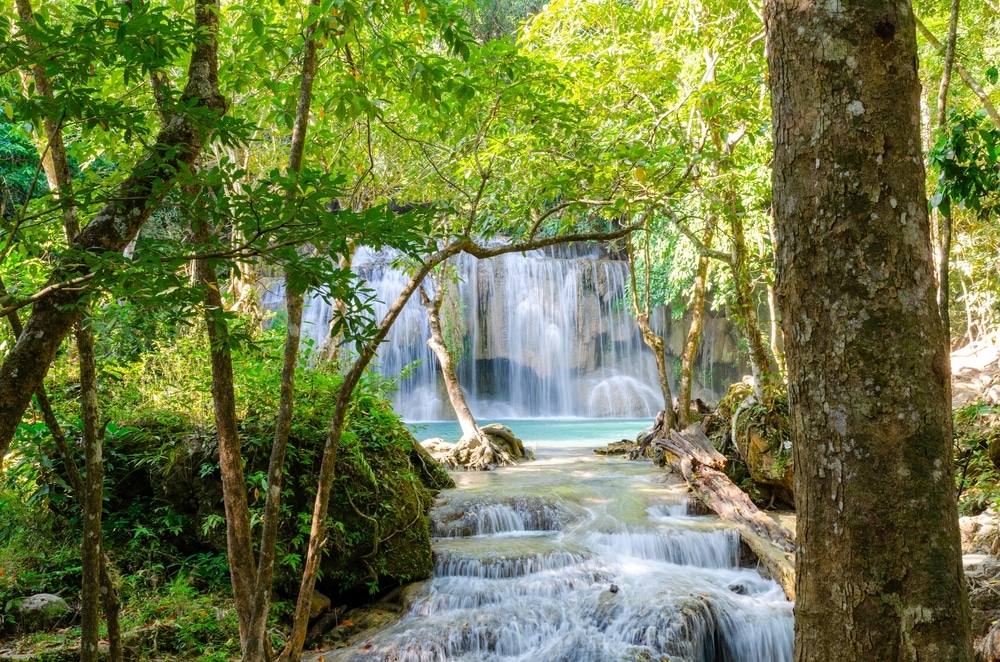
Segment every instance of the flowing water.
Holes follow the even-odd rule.
[[[705,662],[781,662],[792,660],[792,606],[775,583],[740,565],[739,536],[714,517],[688,515],[686,487],[666,484],[664,472],[648,463],[596,456],[591,448],[635,433],[637,423],[564,421],[534,425],[534,436],[516,421],[510,425],[538,455],[535,461],[491,472],[454,474],[459,489],[443,491],[432,513],[435,556],[434,577],[408,592],[408,610],[401,621],[351,649],[323,653],[324,660],[427,662],[436,661],[611,662],[638,660]],[[420,432],[454,437],[454,424]]]
[[[476,417],[652,417],[663,407],[653,355],[643,342],[626,297],[630,277],[627,262],[610,258],[598,248],[581,248],[557,253],[538,250],[481,260],[462,254],[453,259],[457,280],[450,288],[444,312],[452,346],[463,348],[456,358],[458,375]],[[393,395],[393,406],[406,420],[435,420],[454,416],[441,382],[437,362],[426,341],[430,334],[426,312],[415,295],[403,310],[380,351],[375,365],[383,375],[400,379],[399,388]],[[397,254],[359,248],[352,267],[374,293],[373,310],[379,320],[407,282],[409,274],[392,263]],[[694,395],[713,401],[741,374],[737,367],[717,367],[724,356],[739,357],[726,333],[704,333]],[[328,330],[333,306],[315,291],[306,300],[303,330],[320,348]],[[261,301],[265,308],[276,308],[284,294],[281,280],[269,284]],[[661,308],[654,313],[654,326],[665,331],[668,321]],[[674,343],[682,341],[683,323],[673,325]]]

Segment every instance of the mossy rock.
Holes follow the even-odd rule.
[[[319,588],[333,597],[361,587],[372,590],[428,576],[432,567],[428,515],[434,493],[454,485],[446,471],[418,447],[411,433],[392,411],[390,404],[375,394],[358,393],[340,446],[329,510],[327,553],[323,561]],[[120,459],[109,472],[111,511],[143,519],[142,525],[156,530],[159,542],[173,554],[187,556],[205,553],[226,554],[226,537],[217,440],[214,431],[185,424],[174,416],[167,425],[153,417],[131,422],[136,431],[125,438],[115,452]],[[301,561],[304,557],[321,456],[326,439],[327,420],[306,421],[293,427],[286,464],[282,506],[286,514],[280,524],[277,558],[287,560],[276,567],[275,588],[279,595],[294,596],[300,583]],[[268,416],[249,416],[240,423],[250,510],[262,512],[266,495],[264,487],[274,421]],[[116,524],[128,531],[136,525],[122,517]],[[321,409],[313,403],[309,411]]]
[[[726,472],[732,480],[743,488],[758,505],[777,503],[789,507],[794,505],[794,473],[787,394],[783,387],[770,387],[768,394],[770,402],[769,406],[760,403],[749,384],[741,382],[733,385],[720,403],[710,429],[710,436],[715,446],[730,457]]]

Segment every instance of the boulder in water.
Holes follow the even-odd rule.
[[[458,443],[453,445],[436,438],[424,441],[422,445],[436,461],[449,468],[481,471],[514,464],[522,460],[533,459],[531,452],[525,449],[521,440],[516,437],[510,428],[496,423],[479,427],[480,435],[463,437]]]
[[[611,442],[604,448],[595,449],[594,452],[600,455],[621,455],[631,452],[635,447],[635,442],[624,439],[617,442]]]

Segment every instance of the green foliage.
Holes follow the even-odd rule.
[[[953,411],[954,426],[956,477],[960,513],[964,515],[976,515],[1000,502],[1000,473],[990,456],[1000,457],[1000,431],[997,426],[1000,419],[1000,407],[980,402]]]
[[[985,110],[967,112],[952,110],[946,130],[940,135],[929,155],[929,163],[937,173],[937,186],[930,205],[938,208],[945,214],[950,214],[953,206],[971,209],[982,218],[992,217],[1000,204],[1000,173],[998,169],[1000,153],[1000,128],[995,127],[989,119]]]

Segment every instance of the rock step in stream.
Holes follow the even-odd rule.
[[[588,449],[540,449],[538,461],[497,471],[455,475],[459,489],[446,491],[432,513],[435,542],[435,572],[431,579],[407,591],[405,612],[398,622],[347,647],[310,656],[312,661],[475,662],[612,662],[632,660],[703,662],[790,662],[793,642],[792,606],[776,583],[762,577],[755,569],[740,567],[739,536],[714,517],[688,515],[685,487],[665,484],[663,472],[647,464],[596,456]]]

